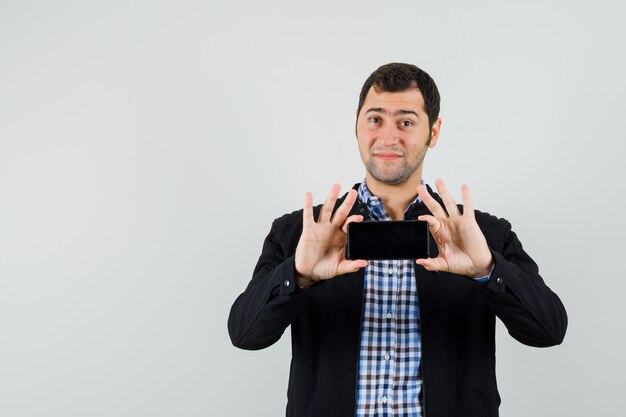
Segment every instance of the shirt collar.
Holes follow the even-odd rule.
[[[369,220],[392,220],[385,210],[383,200],[379,197],[372,195],[367,187],[365,177],[358,188],[358,197],[361,202],[367,205],[369,210],[370,218]],[[419,194],[408,207],[403,214],[403,217],[406,218],[407,213],[410,213],[414,206],[422,202]],[[421,184],[425,184],[422,178]]]

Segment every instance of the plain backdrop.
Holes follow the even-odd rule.
[[[359,90],[366,77],[380,65],[391,62],[414,62],[432,75],[441,91],[443,127],[438,145],[426,157],[424,175],[428,183],[443,177],[458,198],[462,182],[471,186],[476,207],[509,220],[548,283],[562,298],[571,320],[564,344],[547,350],[517,344],[498,324],[497,364],[502,416],[623,416],[625,405],[624,247],[625,55],[624,5],[619,1],[370,1],[298,1],[2,0],[0,4],[0,415],[4,417],[57,416],[284,416],[290,349],[288,330],[278,344],[258,352],[242,351],[232,347],[225,327],[231,303],[247,284],[273,218],[300,208],[306,190],[320,203],[334,181],[347,188],[364,177],[354,135],[354,119]]]

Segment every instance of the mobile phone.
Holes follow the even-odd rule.
[[[374,221],[352,222],[348,224],[347,233],[346,259],[384,260],[391,259],[412,259],[427,258],[429,254],[428,226],[426,222],[414,220],[407,220],[403,221]]]

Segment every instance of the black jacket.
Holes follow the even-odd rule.
[[[544,283],[533,260],[526,254],[507,221],[476,210],[476,218],[496,261],[489,283],[480,283],[459,275],[430,272],[416,264],[416,276],[421,322],[423,391],[426,417],[497,416],[500,402],[495,375],[495,316],[500,319],[514,338],[529,346],[545,347],[562,343],[567,325],[567,316],[561,301]],[[228,322],[229,334],[234,345],[243,349],[262,349],[276,342],[291,324],[292,354],[288,392],[287,417],[347,417],[355,415],[364,270],[325,281],[307,290],[297,288],[294,273],[294,254],[302,229],[302,210],[276,218],[266,239],[251,281],[232,306]],[[412,219],[429,212],[425,205],[417,204],[409,215]],[[366,208],[357,201],[351,213],[363,213]],[[320,212],[316,206],[315,217]]]

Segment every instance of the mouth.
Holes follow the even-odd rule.
[[[397,153],[387,152],[381,152],[377,153],[374,153],[374,157],[378,159],[386,161],[395,160],[403,157],[403,155]]]

